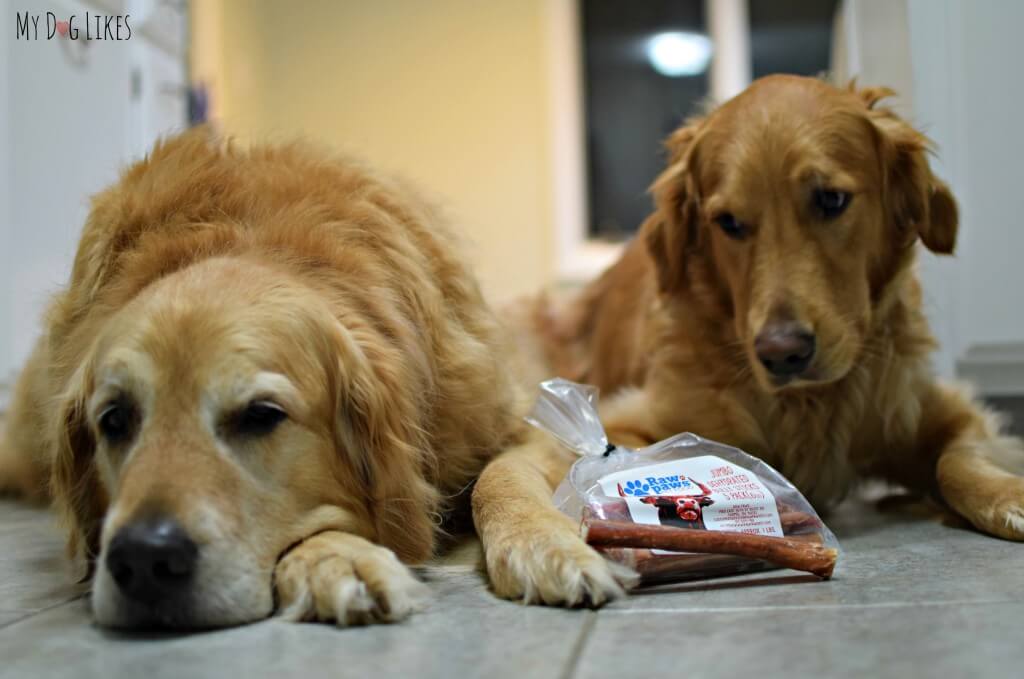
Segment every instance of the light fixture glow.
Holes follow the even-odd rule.
[[[652,66],[658,73],[668,77],[678,77],[698,75],[706,70],[712,54],[712,42],[707,36],[696,33],[674,31],[656,34],[648,40],[646,47],[646,55]]]

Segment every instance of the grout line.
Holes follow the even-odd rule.
[[[0,623],[0,632],[8,628],[28,620],[34,617],[60,607],[82,599],[87,595],[81,594],[47,606],[38,610],[30,612],[23,616],[5,623]]]
[[[591,633],[596,624],[598,612],[594,610],[587,610],[585,613],[585,618],[578,636],[574,643],[564,669],[560,675],[560,679],[570,679],[574,676],[581,657],[588,641]]]
[[[941,600],[921,602],[842,603],[819,605],[786,605],[731,607],[695,607],[616,609],[607,609],[606,613],[631,615],[655,613],[659,614],[672,613],[737,613],[787,611],[808,611],[842,609],[881,609],[958,606],[1003,605],[1021,605],[1021,601],[1008,600],[1004,598],[996,600]]]

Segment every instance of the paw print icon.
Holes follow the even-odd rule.
[[[643,496],[648,494],[650,490],[649,484],[644,483],[641,481],[627,481],[624,486],[620,486],[621,494],[632,496]]]

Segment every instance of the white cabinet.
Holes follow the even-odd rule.
[[[1019,72],[1022,52],[1018,29],[1024,22],[1024,3],[1011,0],[909,0],[908,11],[914,79],[916,120],[940,146],[939,167],[949,180],[960,204],[961,215],[957,257],[953,262],[929,262],[922,272],[938,311],[937,317],[947,347],[941,356],[959,377],[968,379],[987,395],[1024,395],[1024,315],[1020,298],[1024,285],[1024,229],[1021,220],[1024,210],[1024,193],[1020,188],[1020,165],[1024,152],[1024,138],[1019,131],[1020,112],[1024,106],[1024,88]]]
[[[841,35],[848,76],[858,75],[861,83],[892,86],[903,94],[898,111],[906,115],[936,143],[937,152],[931,160],[933,169],[951,185],[960,207],[960,226],[956,258],[936,257],[922,249],[920,267],[925,293],[926,310],[942,347],[935,357],[936,369],[943,375],[965,378],[986,395],[1024,395],[1024,315],[1020,299],[1024,284],[1024,226],[1024,192],[1020,188],[1020,160],[1024,155],[1024,136],[1019,131],[1020,110],[1024,109],[1024,85],[1018,72],[1022,51],[1018,28],[1024,24],[1024,2],[1013,0],[843,0]]]
[[[140,157],[160,133],[182,129],[186,126],[185,3],[162,0],[123,2],[112,0],[83,3],[60,0],[44,3],[3,1],[2,14],[10,19],[18,11],[42,14],[42,24],[48,11],[62,19],[74,14],[83,25],[85,14],[130,14],[131,38],[123,41],[54,39],[20,40],[6,32],[0,43],[0,92],[3,96],[0,112],[0,189],[2,230],[0,241],[0,383],[7,382],[26,357],[38,333],[40,316],[50,294],[66,282],[81,227],[88,211],[88,197],[115,179],[119,170],[129,159]]]

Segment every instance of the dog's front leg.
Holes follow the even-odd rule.
[[[996,417],[959,390],[943,385],[934,385],[923,402],[920,441],[926,446],[939,445],[936,469],[938,487],[944,501],[981,531],[1010,540],[1024,540],[1024,446],[1019,439],[1001,435]]]
[[[400,621],[422,608],[426,600],[427,589],[391,551],[354,535],[338,531],[326,531],[308,538],[294,547],[280,560],[275,569],[274,580],[279,616],[288,620],[334,622],[341,626]]]
[[[480,476],[473,493],[473,517],[483,547],[487,569],[493,590],[501,597],[532,603],[573,606],[580,605],[598,606],[621,595],[624,587],[636,583],[636,574],[622,566],[608,561],[582,541],[576,524],[556,509],[551,500],[552,491],[565,474],[572,461],[571,455],[541,434],[531,433],[527,442],[507,450],[489,464]]]
[[[49,391],[49,363],[46,337],[40,339],[17,381],[10,407],[6,415],[0,415],[0,494],[12,492],[27,500],[43,504],[49,500],[49,484],[51,452],[46,441],[48,405],[53,398]]]

